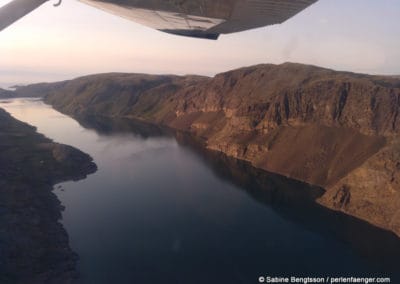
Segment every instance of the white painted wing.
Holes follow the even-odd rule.
[[[221,34],[227,34],[270,25],[281,23],[290,18],[317,1],[318,0],[79,0],[82,2],[158,30],[180,35],[205,38],[216,39]]]
[[[4,29],[13,23],[32,11],[49,0],[15,0],[11,2],[0,8],[0,31]]]
[[[232,33],[269,25],[281,23],[290,18],[318,0],[79,0],[85,3],[161,31],[186,36],[215,39],[221,34]],[[14,0],[0,9],[0,30],[5,28],[48,0]]]

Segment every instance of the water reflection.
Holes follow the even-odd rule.
[[[360,255],[370,264],[369,272],[384,273],[380,276],[390,275],[399,279],[398,263],[400,263],[400,239],[392,233],[373,226],[365,222],[347,215],[327,209],[317,204],[315,200],[323,194],[324,189],[310,185],[275,174],[266,172],[252,167],[249,163],[228,157],[222,153],[207,150],[201,140],[190,135],[138,121],[127,119],[111,119],[102,117],[86,116],[74,117],[83,127],[95,130],[99,135],[112,135],[126,133],[132,133],[144,138],[173,136],[181,146],[188,148],[198,156],[213,172],[218,177],[244,191],[260,203],[272,209],[287,220],[325,237],[338,239]]]
[[[280,216],[318,233],[327,236],[333,236],[347,243],[361,255],[369,260],[378,271],[398,271],[398,264],[400,260],[400,239],[394,234],[371,225],[361,220],[342,213],[333,211],[317,204],[315,200],[324,193],[323,189],[278,175],[257,169],[245,162],[228,157],[224,154],[195,148],[202,153],[202,155],[218,176],[234,183],[258,201],[274,209]]]
[[[321,208],[313,202],[322,193],[321,189],[258,170],[243,162],[231,159],[219,153],[206,151],[201,142],[185,134],[126,120],[112,120],[93,117],[77,117],[83,127],[74,120],[55,111],[41,102],[17,101],[15,106],[9,103],[6,107],[22,120],[37,126],[38,131],[55,140],[72,145],[88,153],[94,158],[99,170],[84,181],[63,183],[55,192],[66,209],[63,213],[63,224],[68,232],[71,247],[80,255],[79,268],[82,276],[81,283],[183,283],[187,284],[256,283],[259,275],[286,276],[296,275],[315,276],[395,276],[399,257],[399,241],[393,235],[346,216]]]
[[[151,124],[136,120],[124,118],[116,118],[110,119],[105,117],[93,116],[88,116],[80,115],[74,117],[84,128],[91,129],[95,130],[98,134],[105,136],[109,136],[117,134],[132,133],[146,139],[152,137],[173,137],[173,131]]]

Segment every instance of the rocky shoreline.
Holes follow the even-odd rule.
[[[39,89],[44,100],[58,110],[69,115],[98,115],[115,118],[132,118],[190,133],[205,140],[207,148],[223,152],[229,156],[247,161],[256,167],[324,188],[325,192],[317,201],[324,206],[364,220],[376,226],[393,232],[400,236],[400,168],[399,164],[400,150],[400,79],[392,76],[375,76],[336,71],[302,64],[287,63],[279,65],[266,64],[243,68],[219,74],[214,77],[130,74],[111,73],[88,76],[58,83],[33,85],[24,87],[23,91]]]
[[[52,191],[54,184],[64,181],[82,179],[97,169],[90,156],[72,147],[56,143],[37,133],[35,128],[12,118],[8,113],[0,108],[0,272],[0,283],[74,283],[78,276],[76,269],[77,255],[70,249],[67,233],[59,221],[63,208],[56,196]]]
[[[218,177],[236,185],[258,202],[277,212],[281,216],[310,230],[326,236],[334,237],[347,244],[361,256],[371,265],[370,272],[374,271],[378,274],[384,275],[388,273],[394,277],[398,278],[398,264],[400,257],[400,238],[391,232],[379,228],[347,214],[326,208],[315,201],[326,192],[321,187],[315,186],[255,168],[249,162],[230,157],[220,151],[215,151],[207,149],[204,144],[204,140],[185,131],[177,131],[173,129],[126,118],[111,118],[95,116],[75,116],[74,118],[85,128],[95,131],[99,136],[133,134],[144,138],[155,137],[174,137],[180,146],[187,148],[206,164]]]

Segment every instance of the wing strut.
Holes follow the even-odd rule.
[[[55,4],[52,5],[55,7],[57,7],[61,5],[62,1],[63,0],[57,0],[59,1]]]
[[[4,6],[0,8],[0,31],[4,29],[27,14],[34,10],[38,7],[49,0],[13,0],[13,1]]]

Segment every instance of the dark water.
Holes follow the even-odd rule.
[[[181,133],[175,133],[152,126],[121,120],[110,120],[91,117],[77,118],[81,124],[53,110],[39,101],[29,100],[18,100],[7,104],[0,104],[15,116],[38,127],[38,131],[59,142],[72,145],[90,154],[98,165],[99,171],[80,182],[69,182],[61,184],[56,193],[66,208],[62,221],[69,234],[71,247],[80,255],[79,269],[84,283],[258,283],[258,276],[353,276],[392,277],[392,283],[399,283],[400,240],[392,234],[376,228],[356,219],[323,209],[312,201],[322,194],[322,189],[310,187],[301,183],[255,169],[247,164],[214,152],[205,151],[201,146],[201,142]]]

